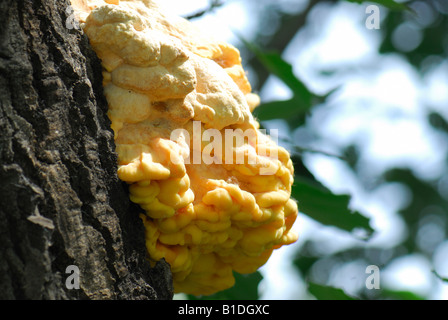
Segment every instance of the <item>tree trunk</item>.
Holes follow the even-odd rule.
[[[140,209],[129,201],[127,186],[118,179],[114,141],[107,113],[107,104],[102,92],[101,63],[90,47],[87,38],[80,30],[67,28],[66,22],[70,17],[66,10],[70,4],[68,0],[0,0],[0,299],[171,299],[173,294],[171,274],[168,265],[162,261],[151,267],[146,258],[143,226],[138,216]],[[66,268],[72,264],[79,269],[79,290],[74,286],[76,274]]]

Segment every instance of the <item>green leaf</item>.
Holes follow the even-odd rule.
[[[264,65],[266,69],[276,76],[290,88],[294,95],[296,99],[301,98],[302,104],[306,106],[310,107],[311,103],[312,94],[308,89],[294,74],[292,65],[285,61],[283,59],[278,53],[274,52],[266,52],[264,53],[254,48],[252,48],[260,62]]]
[[[319,300],[357,300],[357,299],[350,296],[345,293],[342,289],[326,286],[321,285],[314,283],[309,283],[308,291]]]
[[[308,179],[296,176],[292,191],[292,195],[298,202],[299,210],[311,218],[325,225],[334,226],[343,230],[351,232],[359,228],[363,229],[369,237],[374,231],[370,225],[370,220],[358,212],[354,212],[349,209],[350,195],[337,195],[332,193],[320,184],[315,183]]]
[[[429,123],[436,129],[446,133],[448,133],[448,123],[444,117],[438,113],[434,112],[433,112],[428,115],[428,117]]]
[[[276,119],[289,119],[299,114],[304,113],[308,110],[308,106],[304,106],[301,100],[296,99],[292,99],[283,101],[275,101],[263,104],[259,106],[255,109],[253,113],[256,118],[261,121]]]
[[[405,4],[401,3],[398,3],[392,0],[367,0],[369,1],[363,0],[346,0],[346,1],[359,4],[367,2],[376,3],[382,5],[387,8],[393,10],[400,11],[405,10],[413,12],[413,10]]]
[[[235,285],[231,288],[218,292],[212,295],[206,296],[197,297],[192,295],[188,295],[189,300],[258,300],[258,286],[260,282],[263,278],[260,272],[256,271],[256,272],[249,274],[241,274],[234,272],[235,281]]]
[[[278,77],[284,84],[290,88],[293,93],[294,98],[303,109],[310,109],[313,95],[308,89],[303,82],[300,81],[294,74],[292,65],[284,60],[279,53],[272,51],[268,52],[264,52],[254,44],[247,41],[241,35],[237,35],[245,45],[257,58],[266,69],[272,74]]]
[[[424,298],[412,292],[408,291],[398,291],[386,289],[382,290],[382,296],[393,299],[398,300],[425,300]]]
[[[299,256],[293,260],[293,265],[304,275],[306,275],[314,264],[315,263],[320,259],[319,257],[305,256]]]

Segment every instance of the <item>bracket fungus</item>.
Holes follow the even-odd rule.
[[[129,184],[130,199],[142,208],[141,216],[146,230],[146,246],[151,260],[156,261],[164,258],[171,266],[175,291],[197,295],[207,295],[234,286],[233,272],[252,273],[266,262],[274,249],[296,241],[297,235],[291,228],[298,214],[297,203],[290,197],[293,180],[293,167],[288,152],[262,131],[251,112],[259,102],[258,96],[253,93],[242,66],[239,51],[233,46],[205,35],[189,21],[162,11],[153,0],[92,0],[77,6],[83,29],[96,53],[102,61],[104,93],[108,103],[108,115],[111,121],[118,157],[118,177]]]

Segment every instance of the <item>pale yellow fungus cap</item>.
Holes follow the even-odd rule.
[[[173,275],[175,291],[199,295],[207,295],[234,286],[233,272],[252,273],[266,262],[274,249],[296,241],[297,236],[291,229],[298,212],[296,202],[290,198],[293,175],[293,167],[288,152],[258,130],[259,125],[250,112],[259,104],[259,97],[253,93],[242,66],[239,52],[235,47],[205,36],[188,21],[161,11],[154,1],[127,1],[109,0],[79,1],[83,4],[77,6],[83,27],[104,68],[104,91],[109,107],[108,115],[112,123],[119,162],[118,177],[130,184],[130,199],[141,206],[145,213],[141,215],[146,231],[146,245],[151,259],[155,261],[164,258],[170,264]],[[204,141],[203,134],[212,128],[223,137],[229,128],[244,140],[242,145],[225,145],[210,152],[213,163],[186,161],[196,152],[210,151],[210,140]],[[175,129],[184,129],[185,134],[174,140],[170,137]],[[252,138],[243,137],[242,132],[248,129],[256,133]],[[193,138],[198,132],[202,135],[197,144]],[[270,174],[262,174],[262,169],[268,167]]]

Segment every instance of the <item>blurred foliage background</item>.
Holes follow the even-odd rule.
[[[448,0],[410,1],[389,1],[223,0],[206,2],[190,8],[184,15],[203,28],[223,28],[222,21],[226,21],[231,32],[226,34],[241,51],[244,64],[254,91],[260,94],[263,103],[254,112],[263,127],[280,129],[279,142],[289,150],[295,165],[295,181],[292,195],[299,202],[300,216],[296,224],[300,234],[300,240],[286,249],[281,248],[259,272],[249,275],[237,275],[235,287],[208,297],[177,297],[195,299],[448,299],[448,220],[448,59]],[[381,289],[366,289],[367,265],[377,265],[381,273]],[[370,14],[365,10],[370,4],[378,5],[380,16],[380,29],[368,29],[365,23]]]

